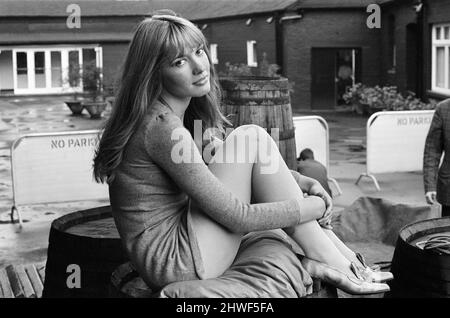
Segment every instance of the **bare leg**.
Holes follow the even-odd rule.
[[[292,175],[281,156],[275,143],[265,130],[257,126],[250,125],[259,132],[257,140],[252,140],[258,144],[257,150],[261,147],[266,147],[271,156],[275,157],[279,164],[278,169],[269,173],[262,173],[263,169],[268,167],[264,163],[266,158],[260,158],[258,152],[248,154],[249,163],[212,163],[208,166],[212,173],[242,199],[249,203],[251,194],[255,202],[275,202],[302,196],[301,190]],[[211,270],[220,266],[219,258],[229,266],[234,259],[241,237],[231,233],[222,228],[220,236],[222,241],[211,237],[211,232],[203,228],[215,229],[219,228],[216,223],[208,218],[200,211],[192,211],[192,218],[205,268],[206,277],[212,277],[220,275],[219,271]],[[285,230],[303,250],[306,256],[339,269],[343,272],[353,276],[348,259],[343,256],[330,239],[324,232],[316,221],[310,221]],[[215,156],[223,155],[223,151],[233,151],[230,146],[231,136],[245,134],[241,126],[230,134],[222,146],[218,148]],[[223,249],[219,244],[226,245]],[[232,258],[226,257],[231,254]],[[223,271],[227,269],[222,267]]]
[[[359,260],[358,260],[354,251],[353,251],[342,242],[336,235],[332,230],[325,229],[323,228],[324,233],[325,233],[334,244],[344,257],[346,257],[350,262],[354,262],[358,264],[360,264]]]

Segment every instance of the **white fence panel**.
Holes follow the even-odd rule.
[[[315,160],[321,162],[325,167],[329,168],[329,144],[328,126],[325,120],[319,116],[297,116],[293,118],[295,130],[296,154],[297,159],[302,149],[309,148],[314,151]]]
[[[319,161],[321,163],[327,168],[327,172],[329,173],[329,134],[328,125],[325,119],[319,116],[294,116],[293,121],[295,129],[296,157],[298,158],[302,150],[309,147],[314,153],[315,160]],[[329,181],[333,183],[337,189],[339,195],[343,193],[337,182],[334,178],[328,177]]]
[[[360,181],[361,177],[366,176],[372,178],[379,191],[379,186],[374,176],[377,173],[409,172],[414,171],[419,171],[423,169],[423,153],[427,134],[434,114],[434,110],[421,110],[417,111],[384,111],[375,113],[368,119],[367,126],[367,171],[359,177],[356,183]]]
[[[19,205],[29,205],[43,203],[50,203],[74,201],[105,199],[109,197],[107,185],[94,182],[92,171],[94,152],[98,142],[98,130],[69,132],[46,134],[32,134],[23,136],[15,141],[11,148],[11,161],[14,204],[13,210]]]

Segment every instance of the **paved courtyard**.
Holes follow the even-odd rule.
[[[25,221],[23,232],[17,233],[18,224],[11,224],[9,215],[12,203],[11,172],[10,165],[10,147],[13,141],[24,134],[42,132],[54,132],[93,129],[100,128],[105,121],[105,117],[98,120],[90,119],[88,113],[80,117],[70,115],[70,111],[64,103],[64,97],[43,97],[33,98],[0,99],[0,266],[13,263],[23,263],[40,262],[45,260],[50,226],[52,220],[66,213],[109,204],[107,201],[96,201],[76,202],[60,204],[45,204],[20,208]],[[423,193],[422,172],[386,174],[377,176],[382,191],[378,191],[369,179],[362,180],[358,186],[354,184],[359,175],[365,171],[365,132],[367,118],[350,112],[316,113],[328,122],[330,133],[330,176],[336,178],[343,192],[342,196],[335,197],[334,202],[337,207],[346,208],[361,196],[380,197],[396,203],[403,203],[418,206],[426,205]],[[296,113],[293,115],[312,115],[312,113]],[[386,154],[386,160],[389,160],[389,154]],[[111,110],[108,108],[105,115]]]

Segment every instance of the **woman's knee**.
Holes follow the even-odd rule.
[[[230,134],[228,134],[226,139],[229,141],[237,141],[241,144],[246,141],[246,147],[252,146],[257,146],[264,142],[266,146],[268,142],[270,143],[274,142],[274,141],[264,128],[258,125],[254,124],[248,124],[237,127]]]
[[[227,136],[236,135],[241,137],[245,137],[248,136],[252,138],[258,138],[258,139],[262,136],[267,136],[268,134],[266,130],[262,127],[258,125],[254,124],[245,124],[233,129],[233,131]]]

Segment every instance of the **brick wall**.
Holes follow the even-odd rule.
[[[450,1],[448,0],[428,0],[427,3],[429,11],[428,14],[428,22],[431,23],[441,23],[450,22]]]
[[[382,23],[381,27],[382,39],[382,84],[387,85],[394,85],[398,87],[399,91],[403,92],[407,90],[407,82],[408,68],[407,61],[410,54],[414,54],[412,51],[408,52],[407,37],[407,31],[408,25],[417,23],[416,13],[411,4],[404,5],[394,6],[382,10]],[[395,73],[392,67],[392,48],[389,42],[389,37],[393,37],[393,41],[396,47],[396,62]],[[389,22],[390,16],[394,18],[393,28],[389,26]]]
[[[276,63],[275,25],[274,22],[269,24],[265,21],[269,16],[253,17],[253,21],[249,27],[244,23],[249,19],[245,17],[216,21],[209,21],[196,23],[200,27],[207,22],[208,26],[203,32],[210,43],[214,43],[218,45],[218,56],[219,64],[215,67],[220,71],[224,71],[225,63],[229,62],[233,64],[238,63],[242,63],[247,64],[247,41],[254,40],[257,42],[257,55],[258,63],[260,63],[262,57],[262,53],[266,52],[268,61],[271,65]],[[254,70],[256,76],[259,70]]]
[[[101,45],[103,49],[103,74],[104,78],[108,83],[110,80],[114,81],[117,77],[121,75],[120,73],[120,69],[125,58],[127,51],[128,47],[128,43],[119,43],[115,44],[109,43],[105,43]]]
[[[369,29],[366,25],[367,14],[364,9],[358,10],[332,10],[306,11],[302,19],[284,22],[284,69],[289,80],[295,82],[294,92],[291,96],[291,102],[294,110],[303,110],[311,109],[311,54],[312,48],[360,48],[362,53],[361,64],[361,81],[368,85],[380,84],[380,29]]]

